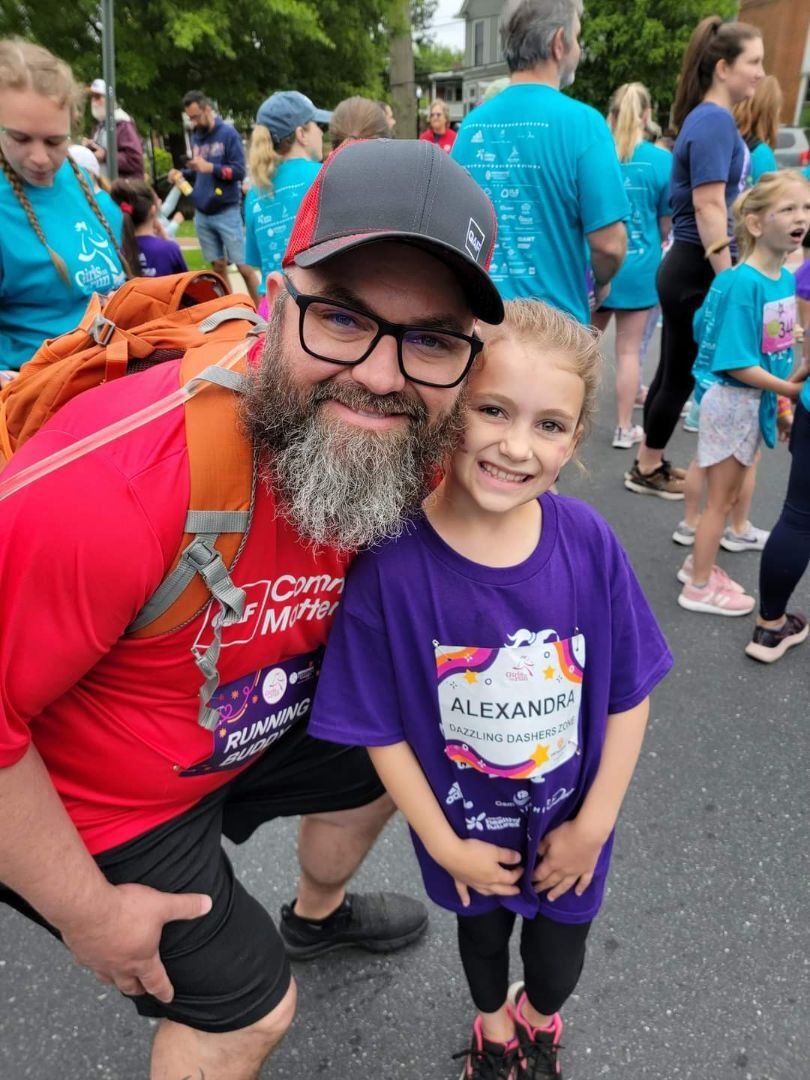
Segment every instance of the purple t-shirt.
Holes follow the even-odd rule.
[[[592,920],[601,904],[612,846],[612,835],[600,855],[593,881],[580,898],[571,890],[552,904],[533,890],[530,878],[539,841],[547,831],[576,816],[599,767],[608,714],[626,711],[640,703],[671,668],[672,657],[624,552],[608,525],[588,506],[574,499],[543,495],[543,535],[527,561],[504,569],[475,564],[448,547],[422,515],[408,534],[356,559],[350,571],[346,593],[330,636],[309,727],[311,735],[338,743],[372,746],[408,741],[452,827],[460,837],[480,839],[522,852],[525,868],[519,896],[500,898],[471,893],[471,907],[462,909],[450,875],[431,859],[416,836],[414,840],[428,894],[438,905],[465,914],[481,914],[503,905],[532,918],[538,911],[560,922],[578,923]]]
[[[155,236],[137,236],[136,238],[140,254],[141,271],[143,276],[148,277],[163,276],[185,272],[188,268],[179,245],[174,241]]]

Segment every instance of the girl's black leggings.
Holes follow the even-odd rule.
[[[760,566],[760,616],[768,620],[776,620],[784,614],[791,596],[810,561],[810,414],[800,402],[796,408],[790,441],[791,465],[787,493],[781,514],[763,550]]]
[[[538,913],[534,919],[522,919],[520,950],[524,968],[524,980],[529,1001],[537,1011],[547,1015],[557,1012],[575,989],[583,968],[587,937],[591,923],[571,924],[558,923]],[[492,912],[476,916],[458,916],[458,939],[461,958],[474,1003],[480,1011],[492,1013],[501,1008],[507,998],[509,983],[509,942],[516,918],[515,913],[500,906]]]
[[[694,315],[707,295],[714,276],[713,271],[700,246],[676,240],[659,266],[656,282],[662,311],[663,324],[659,364],[644,405],[644,425],[646,445],[651,449],[663,450],[672,436],[684,405],[693,387],[692,367],[697,354],[692,325]]]

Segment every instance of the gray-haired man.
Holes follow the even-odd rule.
[[[604,119],[592,108],[560,93],[560,89],[572,85],[580,56],[579,43],[581,0],[508,0],[501,15],[501,40],[511,76],[510,86],[465,117],[451,155],[465,167],[493,201],[498,219],[498,239],[490,271],[504,298],[535,297],[569,312],[585,324],[590,320],[586,282],[587,246],[600,300],[625,256],[626,242],[625,220],[629,211],[613,141]]]

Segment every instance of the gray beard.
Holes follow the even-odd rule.
[[[431,425],[423,401],[398,393],[376,396],[355,383],[338,383],[329,379],[303,392],[292,383],[280,338],[282,315],[276,306],[259,368],[251,377],[243,408],[244,423],[259,455],[262,480],[277,499],[278,511],[311,544],[353,551],[398,536],[427,493],[435,470],[458,440],[462,429],[464,406],[462,393],[449,412]],[[320,405],[332,399],[349,407],[383,415],[402,413],[409,419],[406,428],[394,431],[371,431],[324,416]]]

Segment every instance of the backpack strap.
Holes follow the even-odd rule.
[[[181,365],[181,380],[205,380],[211,389],[187,402],[185,413],[190,479],[189,505],[180,550],[171,571],[129,627],[126,635],[133,637],[151,637],[171,632],[188,624],[213,600],[217,609],[210,622],[213,638],[207,647],[192,646],[193,658],[204,679],[200,692],[199,725],[213,731],[220,719],[218,711],[208,705],[219,684],[218,662],[223,628],[241,621],[247,594],[233,583],[231,575],[244,546],[252,518],[255,497],[257,470],[252,444],[241,431],[238,399],[246,384],[244,354],[231,370],[218,366],[204,366],[209,348],[204,346],[187,354]]]

